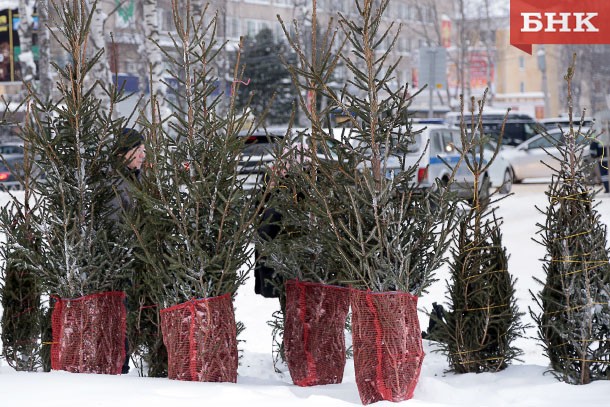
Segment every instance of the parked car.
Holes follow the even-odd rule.
[[[274,162],[279,151],[281,141],[286,135],[288,129],[284,127],[262,129],[252,132],[242,132],[239,137],[247,137],[244,144],[238,168],[239,176],[244,179],[245,187],[250,188],[263,182],[265,174],[269,166]]]
[[[397,176],[402,170],[400,160],[404,160],[405,168],[417,166],[417,185],[424,189],[435,187],[437,179],[443,184],[448,184],[455,165],[460,161],[461,155],[456,147],[461,145],[460,131],[457,127],[439,124],[422,124],[414,123],[411,131],[416,132],[415,143],[409,146],[407,151],[400,151],[395,155],[390,156],[387,163],[386,176],[390,178]],[[450,184],[450,188],[461,198],[472,199],[474,188],[474,176],[467,166],[462,162],[455,173],[454,182]],[[485,173],[480,181],[479,195],[484,199],[489,196],[491,181],[489,173]]]
[[[496,148],[496,144],[492,142],[484,143],[484,148],[483,155],[485,162],[492,162],[488,169],[488,173],[492,187],[497,189],[499,193],[506,194],[511,192],[513,183],[513,174],[508,160],[500,153],[502,150],[499,151],[495,158],[493,156]]]
[[[560,125],[565,131],[569,126],[569,117],[565,116],[558,117],[553,117],[541,119],[540,123],[544,125],[546,129],[551,130],[555,130],[559,128]],[[582,126],[589,128],[589,127],[593,127],[594,121],[592,117],[586,117],[581,121],[581,116],[573,116],[573,126],[578,127],[582,121]]]
[[[543,125],[527,114],[509,113],[503,112],[495,110],[484,112],[481,118],[484,132],[497,141],[502,129],[502,124],[506,115],[506,122],[504,124],[504,131],[502,139],[502,145],[515,146],[543,132],[545,128]],[[451,112],[446,115],[447,123],[455,127],[459,127],[460,121],[459,113],[455,112]],[[469,123],[470,118],[467,112],[466,122]]]
[[[0,145],[0,154],[3,155],[18,154],[23,155],[24,151],[23,142],[5,142],[1,144]]]
[[[13,190],[21,190],[22,186],[18,180],[23,176],[23,155],[17,154],[8,155],[8,154],[3,156],[5,160],[0,160],[0,190],[4,191]]]
[[[546,135],[542,134],[536,136],[524,142],[513,148],[504,148],[499,155],[509,163],[513,176],[513,182],[518,183],[529,178],[546,178],[551,177],[553,173],[553,169],[558,169],[560,164],[558,145],[564,141],[564,137],[562,133],[558,128],[554,130],[549,130]],[[584,136],[590,128],[582,128],[580,133],[577,137],[577,142],[589,145],[589,141]],[[589,148],[585,148],[583,154],[583,160],[588,161],[589,152]]]

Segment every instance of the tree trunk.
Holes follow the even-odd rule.
[[[146,70],[151,80],[150,86],[151,98],[154,102],[156,106],[151,106],[151,113],[159,119],[165,118],[172,113],[165,102],[165,98],[167,91],[167,87],[163,82],[164,67],[163,66],[163,54],[158,44],[159,35],[158,0],[145,0],[143,4],[143,14],[145,39],[144,44],[144,50],[146,54],[150,73]]]
[[[32,49],[32,41],[33,17],[34,8],[36,4],[36,0],[21,0],[18,7],[20,20],[18,31],[20,50],[19,60],[22,80],[27,84],[34,80],[36,76],[36,67],[34,60]]]
[[[93,15],[89,35],[91,42],[93,55],[100,50],[104,50],[104,53],[89,73],[86,79],[86,88],[92,87],[95,82],[99,82],[95,88],[94,93],[96,97],[100,102],[101,109],[107,112],[110,110],[110,97],[104,89],[112,86],[112,77],[108,57],[108,52],[104,35],[104,25],[108,15],[103,10],[100,4],[93,0],[86,0],[86,4],[89,10],[93,10]]]
[[[51,95],[53,81],[51,76],[50,65],[50,51],[51,47],[50,32],[47,26],[49,22],[49,8],[48,0],[38,0],[38,5],[37,9],[39,17],[38,44],[39,44],[39,87],[38,91],[43,101],[47,101]]]

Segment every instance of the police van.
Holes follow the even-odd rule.
[[[475,177],[463,160],[458,149],[461,145],[460,130],[450,125],[442,124],[414,123],[410,131],[414,134],[415,143],[408,146],[407,151],[400,151],[399,156],[390,156],[386,164],[386,174],[387,178],[393,178],[405,168],[417,166],[416,177],[417,186],[423,189],[431,188],[436,186],[436,180],[440,180],[441,184],[448,185],[460,198],[469,199],[473,198],[475,182]],[[489,174],[485,173],[479,180],[479,196],[483,201],[489,197],[491,183]],[[457,166],[453,181],[450,183],[453,171]],[[404,161],[404,168],[400,162]]]

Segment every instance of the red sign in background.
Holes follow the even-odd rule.
[[[530,54],[532,54],[532,44],[610,44],[610,0],[510,0],[510,44]],[[561,18],[559,13],[584,13],[584,18],[599,31],[593,32],[589,31],[575,32],[577,18],[573,15],[569,15],[567,27],[570,31],[560,31],[562,24],[555,23],[555,32],[545,31],[548,26],[546,13],[557,13],[552,18],[557,21]],[[532,17],[542,23],[542,30],[535,32],[523,32],[525,21],[522,13],[540,13],[540,17]],[[587,13],[597,13],[596,17],[586,18]],[[585,29],[589,28],[584,23],[579,26]],[[537,24],[531,24],[532,28]]]

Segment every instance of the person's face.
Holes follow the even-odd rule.
[[[125,155],[126,164],[129,169],[141,169],[145,158],[145,148],[144,144],[134,148],[128,151]]]

